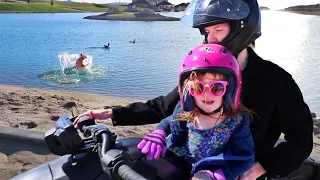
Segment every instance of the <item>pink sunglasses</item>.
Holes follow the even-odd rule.
[[[220,97],[224,95],[226,91],[226,87],[228,84],[228,82],[226,81],[212,81],[208,84],[205,83],[201,81],[196,82],[190,81],[187,84],[190,95],[191,95],[194,97],[202,96],[205,92],[206,90],[204,89],[208,88],[211,95],[215,97]]]

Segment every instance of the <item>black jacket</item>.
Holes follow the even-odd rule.
[[[313,124],[310,111],[303,99],[301,91],[289,73],[273,63],[260,58],[252,49],[248,48],[249,56],[247,67],[242,71],[243,83],[241,98],[242,104],[256,113],[251,124],[251,130],[254,140],[256,151],[256,159],[266,170],[269,175],[273,177],[281,177],[286,176],[291,172],[298,168],[301,163],[308,157],[312,150],[313,144]],[[176,87],[173,91],[166,96],[161,96],[143,103],[135,103],[131,104],[126,107],[117,107],[113,108],[114,117],[113,122],[114,125],[138,125],[156,123],[160,122],[162,119],[172,114],[175,106],[179,99]],[[282,131],[285,136],[286,141],[273,148]]]

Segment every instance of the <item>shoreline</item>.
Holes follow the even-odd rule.
[[[313,11],[299,10],[276,10],[279,11],[298,14],[305,15],[311,15],[320,16],[320,11]]]
[[[97,15],[93,15],[84,17],[83,19],[98,20],[108,20],[127,21],[178,21],[181,19],[179,18],[172,17],[160,15],[159,13],[151,12],[146,11],[148,12],[141,11],[143,12],[131,13],[119,13],[111,14],[105,13]]]
[[[181,20],[179,18],[169,17],[115,17],[109,16],[111,17],[106,16],[102,16],[96,15],[98,16],[87,16],[82,19],[99,20],[106,20],[123,21],[177,21]]]

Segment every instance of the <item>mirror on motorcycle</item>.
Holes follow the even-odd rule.
[[[80,113],[76,106],[72,106],[72,112],[71,110],[72,116],[73,118],[79,116],[80,114]]]
[[[77,105],[73,105],[72,107],[71,105],[71,112],[70,110],[71,115],[70,118],[71,122],[74,122],[76,118],[80,115],[80,112],[76,106]]]
[[[45,133],[45,137],[44,139],[47,147],[50,152],[56,155],[57,155],[61,156],[69,153],[67,151],[55,135],[56,129],[57,128],[52,128]]]
[[[51,129],[45,133],[45,142],[50,152],[57,155],[73,154],[74,153],[81,148],[84,144],[83,140],[81,138],[78,133],[67,114],[62,116],[60,116],[56,123],[56,127]]]

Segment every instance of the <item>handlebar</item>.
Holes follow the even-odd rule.
[[[131,160],[126,152],[121,151],[117,149],[111,149],[114,147],[117,136],[108,129],[106,125],[96,124],[95,125],[95,121],[86,116],[79,118],[78,125],[80,132],[74,127],[72,122],[75,120],[75,117],[70,119],[68,115],[60,116],[56,123],[56,127],[51,129],[45,133],[45,140],[47,147],[51,153],[62,156],[68,154],[72,154],[70,157],[74,160],[75,154],[95,152],[99,154],[101,163],[103,167],[104,172],[114,179],[119,180],[146,180],[144,177],[135,171],[130,167]]]
[[[103,168],[105,172],[115,179],[128,180],[148,180],[134,170],[128,165],[130,161],[127,154],[121,151],[112,149],[110,150],[112,143],[114,143],[116,137],[115,134],[110,132],[106,125],[90,125],[88,118],[78,122],[79,128],[82,133],[86,136],[92,136],[96,143],[100,143],[98,147],[98,151],[100,158],[101,163],[106,168]]]
[[[102,146],[100,154],[102,155],[101,157],[107,153],[107,152],[110,148],[110,138],[106,135],[108,134],[103,133],[102,136]]]
[[[125,164],[124,164],[119,167],[118,172],[119,177],[120,177],[125,180],[148,180],[146,179],[135,171],[129,166]]]

